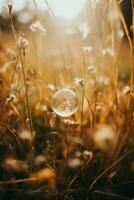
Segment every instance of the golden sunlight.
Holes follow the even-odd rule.
[[[85,4],[87,0],[72,0],[74,1],[70,0],[50,0],[50,5],[56,16],[61,16],[67,18],[65,19],[70,19],[74,18],[79,15],[79,14],[84,7]]]
[[[134,0],[0,0],[0,200],[85,200],[134,200]]]

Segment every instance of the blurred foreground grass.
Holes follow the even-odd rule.
[[[12,4],[8,5],[12,28],[9,33],[0,32],[0,199],[66,199],[115,200],[113,199],[128,200],[134,198],[134,168],[133,149],[134,141],[133,137],[134,123],[134,97],[133,86],[130,84],[132,55],[120,21],[118,8],[115,1],[101,1],[96,10],[93,6],[93,11],[81,20],[87,20],[78,27],[79,22],[69,24],[66,20],[53,19],[49,16],[46,29],[44,20],[35,19],[30,23],[16,29],[13,23],[12,12]],[[73,115],[67,118],[56,115],[52,108],[52,100],[54,93],[63,88],[67,88],[72,90],[76,93],[79,103],[77,112]],[[97,14],[97,9],[103,11]]]

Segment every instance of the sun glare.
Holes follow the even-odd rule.
[[[50,1],[50,5],[55,15],[59,17],[60,16],[61,16],[67,19],[71,19],[77,17],[81,11],[84,7],[85,4],[87,0],[50,0],[49,3]]]

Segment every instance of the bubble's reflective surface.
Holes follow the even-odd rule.
[[[52,104],[53,111],[58,115],[63,117],[67,117],[72,115],[77,111],[78,107],[78,100],[76,94],[72,90],[64,88],[59,90],[53,95]]]

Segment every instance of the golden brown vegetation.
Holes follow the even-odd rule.
[[[134,17],[132,17],[132,29],[133,37],[130,36],[124,17],[120,8],[120,2],[113,0],[106,1],[102,0],[98,1],[89,1],[84,11],[84,16],[78,20],[85,22],[80,24],[77,20],[69,23],[65,20],[61,21],[55,17],[47,1],[48,14],[45,19],[45,24],[38,9],[38,4],[34,0],[34,5],[36,9],[36,16],[30,23],[16,29],[13,14],[13,4],[9,3],[7,7],[10,20],[10,33],[5,33],[1,31],[0,36],[0,114],[0,191],[1,199],[69,199],[112,200],[116,199],[125,200],[134,198],[133,188],[134,186],[134,169],[133,150],[134,140],[133,136],[134,128],[134,47],[133,39],[134,33]],[[70,116],[64,117],[63,113],[59,117],[53,110],[53,100],[55,92],[61,90],[63,87],[75,92],[78,101],[77,112]],[[131,4],[133,12],[134,6],[132,0]],[[63,105],[62,112],[66,112]],[[90,13],[87,10],[92,6]],[[62,101],[60,103],[64,105]]]

